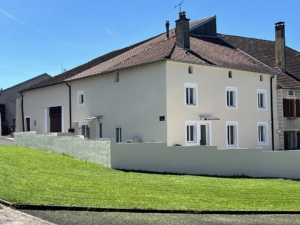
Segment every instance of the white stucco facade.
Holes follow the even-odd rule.
[[[118,71],[118,79],[116,79],[116,72],[68,82],[71,87],[72,121],[79,121],[79,128],[76,132],[82,135],[82,125],[89,125],[90,139],[99,138],[116,138],[123,142],[136,138],[143,142],[166,142],[168,146],[180,145],[185,146],[200,145],[200,140],[205,139],[202,144],[216,146],[220,149],[225,148],[251,148],[260,147],[267,150],[272,150],[270,83],[271,75],[223,68],[167,61],[162,61],[150,64]],[[49,107],[62,106],[62,132],[67,132],[70,127],[69,120],[69,89],[66,83],[24,92],[24,117],[30,117],[32,131],[43,132],[49,132]],[[277,98],[275,89],[276,81],[276,76],[273,81],[274,118],[277,118],[276,98]],[[259,108],[258,95],[262,93],[263,108]],[[274,131],[275,146],[275,150],[278,145],[278,135]],[[209,119],[200,121],[200,116]],[[233,92],[229,95],[230,100],[227,99],[228,92]],[[228,136],[233,135],[230,140],[228,144]],[[263,140],[259,140],[261,131]],[[274,122],[275,130],[277,125]]]

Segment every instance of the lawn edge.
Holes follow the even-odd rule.
[[[128,208],[106,208],[96,207],[74,206],[65,206],[45,205],[23,204],[16,204],[0,199],[0,203],[8,207],[18,210],[31,210],[64,211],[81,211],[104,212],[137,213],[146,213],[169,214],[300,214],[300,210],[298,211],[281,211],[273,210],[275,211],[267,210],[210,210],[168,210],[150,209]]]

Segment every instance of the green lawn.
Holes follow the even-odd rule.
[[[95,164],[52,153],[20,147],[0,146],[0,198],[14,203],[60,205],[79,206],[129,208],[162,209],[220,210],[300,210],[300,182],[291,180],[275,179],[227,178],[180,175],[168,175],[150,174],[118,171]]]

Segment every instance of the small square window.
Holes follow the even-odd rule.
[[[119,82],[119,72],[116,72],[115,75],[115,82]]]
[[[295,95],[294,92],[295,91],[289,90],[288,93],[289,96],[294,96]]]
[[[197,106],[198,102],[197,104],[197,84],[185,84],[185,104],[188,106]]]
[[[229,108],[237,108],[237,88],[235,87],[226,87],[226,106]]]
[[[77,92],[77,105],[80,106],[84,106],[85,104],[85,102],[84,91],[82,90],[78,91]]]
[[[191,66],[188,67],[188,72],[189,74],[193,74],[193,67]]]
[[[79,97],[79,104],[83,104],[84,102],[84,95],[82,93]]]
[[[258,109],[267,109],[267,101],[266,92],[267,94],[266,90],[257,90],[257,105]]]
[[[268,143],[267,127],[267,123],[265,122],[259,122],[258,125],[258,145],[267,145]]]
[[[229,71],[228,74],[228,78],[232,78],[232,71]]]

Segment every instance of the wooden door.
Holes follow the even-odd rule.
[[[49,109],[50,125],[50,132],[62,132],[61,127],[62,127],[61,124],[61,106],[57,107],[50,107]]]

